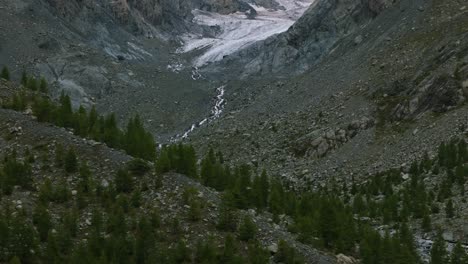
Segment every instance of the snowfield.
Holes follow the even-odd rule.
[[[202,36],[190,34],[183,36],[184,45],[179,49],[178,53],[184,53],[204,49],[204,53],[193,61],[194,66],[201,67],[207,63],[221,60],[226,56],[244,48],[254,43],[265,39],[271,36],[288,30],[302,15],[312,4],[316,0],[276,0],[284,10],[269,10],[261,6],[251,5],[257,12],[255,19],[250,19],[243,13],[238,12],[233,14],[226,15],[198,10],[193,10],[194,22],[200,25],[213,26],[219,26],[221,30],[220,34],[214,38],[210,38]]]

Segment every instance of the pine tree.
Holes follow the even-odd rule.
[[[86,110],[83,106],[80,106],[78,110],[74,115],[73,121],[74,125],[74,132],[82,137],[86,137],[88,134],[89,129],[88,124],[89,126],[88,116]]]
[[[43,184],[40,186],[39,191],[39,198],[38,196],[39,202],[40,202],[46,206],[52,199],[53,197],[53,193],[52,182],[49,180],[51,179],[45,179]]]
[[[26,263],[35,263],[34,258],[33,252],[37,250],[37,239],[35,231],[22,214],[20,214],[11,218],[9,225],[8,240],[6,249],[9,253],[11,257],[17,256],[21,260]]]
[[[431,219],[430,214],[426,212],[423,217],[421,227],[422,228],[424,232],[430,232],[431,230]]]
[[[268,177],[266,173],[266,170],[264,169],[260,177],[255,177],[253,184],[253,193],[254,203],[259,210],[266,208],[268,204],[269,190],[269,182]]]
[[[32,184],[32,173],[30,164],[18,161],[16,155],[15,151],[13,154],[5,157],[4,162],[3,171],[2,175],[3,175],[0,185],[2,188],[4,193],[9,194],[12,192],[12,188],[16,185],[20,186],[25,189],[30,189]]]
[[[73,113],[71,101],[70,96],[66,95],[64,91],[62,91],[61,95],[59,100],[60,104],[57,110],[57,117],[55,122],[58,126],[70,128],[73,127]]]
[[[442,232],[439,230],[433,245],[432,244],[431,255],[430,264],[444,264],[448,263],[447,253],[446,248],[445,242],[442,235]]]
[[[91,192],[91,172],[89,167],[87,163],[85,162],[83,162],[79,170],[80,177],[79,180],[78,188],[79,188],[81,192],[87,194]]]
[[[278,251],[276,255],[275,256],[275,260],[280,263],[295,264],[305,263],[304,262],[302,256],[299,255],[294,248],[288,245],[285,240],[280,240],[278,244]]]
[[[255,224],[252,220],[250,216],[245,216],[239,228],[239,239],[243,241],[248,241],[252,239],[254,239],[255,236],[257,231],[257,228]]]
[[[59,183],[56,187],[52,194],[52,201],[56,202],[57,203],[63,203],[67,202],[70,198],[71,193],[70,192],[68,186],[68,184],[65,178],[62,178]]]
[[[217,256],[217,252],[216,248],[212,239],[209,239],[203,242],[199,240],[196,246],[196,250],[195,263],[200,263],[213,264],[217,263],[216,260]]]
[[[155,243],[154,235],[152,227],[150,221],[144,216],[140,218],[137,229],[135,245],[136,263],[146,263],[149,258],[150,250],[154,247]]]
[[[155,156],[156,146],[152,135],[146,131],[138,114],[134,118],[130,119],[127,126],[127,130],[124,136],[125,140],[124,147],[127,153],[134,156],[148,160],[154,160]]]
[[[71,173],[73,173],[77,171],[78,167],[78,163],[77,158],[75,152],[73,148],[69,148],[69,149],[65,157],[64,163],[66,172]]]
[[[131,193],[133,189],[134,182],[132,177],[126,170],[120,169],[120,171],[119,169],[115,178],[115,185],[117,192]]]
[[[27,73],[23,70],[21,79],[21,83],[23,87],[27,87],[28,82],[28,78]]]
[[[337,227],[338,229],[337,217],[334,206],[328,201],[324,200],[321,206],[320,211],[319,225],[321,234],[321,238],[324,246],[327,248],[332,248],[333,244],[338,238]]]
[[[404,249],[400,254],[401,263],[416,263],[418,259],[414,242],[414,238],[412,233],[407,224],[403,222],[400,226],[399,233],[399,241],[401,244],[403,249]]]
[[[453,218],[455,213],[454,210],[454,208],[453,203],[451,199],[450,198],[446,204],[445,209],[447,219],[448,218]]]
[[[161,224],[161,219],[160,215],[159,210],[156,209],[158,208],[155,208],[151,211],[150,216],[150,222],[153,229],[157,229],[160,228]]]
[[[10,73],[7,67],[5,66],[4,66],[1,72],[0,77],[1,78],[8,81],[10,80]]]
[[[190,262],[191,258],[191,252],[189,248],[187,247],[186,243],[182,240],[180,240],[175,249],[170,252],[171,258],[174,264],[175,263],[186,263]]]
[[[46,79],[43,77],[41,77],[39,87],[39,91],[43,93],[48,93],[48,87]]]
[[[236,242],[234,237],[230,234],[228,234],[225,239],[223,250],[219,257],[219,263],[234,264],[239,264],[243,263],[243,261],[242,257],[238,256],[238,246]]]
[[[104,123],[103,132],[104,130],[103,140],[109,147],[113,148],[117,148],[121,144],[119,144],[121,136],[121,131],[119,130],[115,116],[115,114],[110,114],[104,119]]]
[[[270,255],[270,253],[262,247],[258,241],[254,241],[250,243],[249,244],[248,249],[249,263],[252,264],[265,264],[270,263],[269,259]]]
[[[452,252],[450,259],[450,264],[464,264],[468,263],[468,256],[465,250],[462,246],[460,242],[458,241]]]
[[[38,231],[40,239],[44,242],[47,239],[49,231],[52,227],[51,218],[46,208],[43,204],[39,204],[35,209],[33,216],[33,222],[35,225]]]
[[[214,169],[214,162],[210,159],[209,155],[202,160],[201,167],[200,175],[202,183],[207,186],[211,187],[215,187],[216,185],[216,177]]]
[[[62,221],[63,219],[63,225],[65,229],[66,227],[68,234],[69,232],[70,236],[75,238],[77,236],[78,228],[77,222],[78,218],[78,210],[77,208],[73,208],[64,214]]]
[[[38,86],[36,78],[35,78],[31,76],[31,78],[30,76],[27,82],[27,88],[33,91],[37,91],[38,90]]]
[[[16,256],[14,256],[9,262],[9,264],[21,264],[21,263],[20,259]]]
[[[52,115],[55,110],[49,99],[45,98],[40,98],[40,97],[35,99],[32,108],[34,116],[36,116],[38,121],[41,122],[48,122],[52,121]]]
[[[236,231],[237,227],[237,219],[236,215],[233,210],[235,206],[235,203],[234,198],[231,192],[228,191],[224,193],[221,204],[219,212],[220,212],[218,217],[217,228],[224,231],[232,232]]]
[[[90,133],[96,124],[97,126],[98,119],[99,117],[96,109],[94,105],[93,105],[89,113],[89,114],[88,118]]]
[[[190,199],[189,204],[189,219],[192,221],[198,221],[201,219],[202,215],[202,206],[199,200],[197,199]]]

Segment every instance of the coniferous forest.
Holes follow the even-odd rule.
[[[99,115],[94,107],[88,111],[83,106],[74,111],[69,97],[63,92],[56,102],[46,96],[47,82],[23,75],[21,82],[24,88],[14,95],[3,107],[19,111],[32,110],[32,114],[38,121],[69,129],[77,136],[104,143],[111,148],[122,150],[134,158],[106,177],[110,181],[103,184],[78,150],[68,144],[57,143],[37,157],[38,150],[13,149],[0,161],[0,262],[21,263],[268,263],[272,260],[279,263],[304,263],[305,259],[286,240],[277,241],[278,249],[273,258],[258,239],[258,227],[251,215],[243,213],[252,209],[259,214],[270,214],[275,223],[284,224],[284,219],[290,219],[287,228],[303,243],[333,254],[342,253],[360,259],[363,264],[423,263],[412,230],[417,229],[437,233],[431,252],[430,263],[468,263],[465,248],[458,242],[450,254],[438,226],[432,222],[432,216],[440,215],[447,220],[456,217],[460,201],[455,197],[465,197],[465,184],[468,177],[468,147],[465,138],[455,138],[440,145],[437,154],[431,157],[427,154],[412,162],[407,173],[399,168],[386,170],[371,176],[365,181],[359,181],[353,177],[341,186],[332,180],[325,186],[315,191],[294,189],[277,177],[267,174],[268,168],[258,169],[246,164],[235,164],[224,158],[222,151],[211,149],[206,153],[199,153],[192,145],[174,144],[157,149],[153,136],[146,130],[140,117],[136,115],[123,127],[118,124],[115,115]],[[201,223],[209,209],[203,196],[192,186],[178,191],[187,210],[185,215],[162,219],[161,212],[166,209],[145,204],[145,197],[162,189],[164,178],[181,174],[220,194],[220,198],[214,230],[223,235],[187,244],[180,222]],[[31,192],[32,198],[28,207],[12,203],[18,193]],[[437,178],[437,184],[428,186],[426,178]],[[1,74],[2,79],[10,80],[6,67]],[[32,171],[40,166],[40,177]],[[79,224],[83,218],[87,218],[85,226]],[[384,230],[376,230],[380,226],[385,226]]]

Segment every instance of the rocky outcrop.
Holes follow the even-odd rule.
[[[320,158],[325,156],[326,154],[344,144],[357,135],[360,131],[368,129],[374,125],[374,120],[365,117],[353,121],[346,126],[334,129],[322,129],[316,130],[298,139],[293,145],[291,151],[297,156],[306,156],[314,158]]]
[[[393,120],[397,120],[412,119],[427,111],[431,111],[435,113],[443,113],[465,102],[466,99],[461,88],[456,80],[446,75],[438,76],[432,79],[415,94],[397,105],[393,110],[391,114]]]
[[[451,44],[443,44],[430,50],[432,55],[424,65],[420,66],[421,70],[415,75],[396,80],[389,85],[383,92],[381,96],[379,109],[382,117],[386,116],[389,121],[414,120],[418,118],[426,112],[431,112],[439,114],[446,112],[465,103],[468,95],[468,66],[466,62],[468,59],[468,50],[462,45],[454,43],[450,43],[450,40],[445,40]],[[464,41],[468,41],[468,35],[465,35]]]
[[[86,20],[95,18],[94,14],[103,15],[111,14],[124,25],[128,26],[134,33],[148,33],[149,27],[156,27],[164,31],[175,33],[192,30],[197,26],[191,23],[193,16],[190,11],[197,9],[226,14],[238,11],[245,12],[249,10],[254,13],[255,12],[250,5],[243,1],[239,0],[224,0],[222,1],[210,0],[118,0],[114,1],[108,0],[46,0],[57,14],[68,20],[72,21],[78,18]]]

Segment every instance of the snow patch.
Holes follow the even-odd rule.
[[[193,62],[196,67],[200,67],[206,65],[207,63],[221,60],[225,57],[254,43],[266,39],[271,36],[287,31],[303,14],[316,0],[276,0],[285,10],[273,10],[267,9],[261,6],[251,5],[257,12],[255,19],[249,19],[247,15],[239,12],[226,15],[210,12],[198,10],[193,10],[194,22],[200,25],[211,26],[217,26],[221,29],[220,34],[215,37],[205,37],[200,35],[188,34],[183,36],[183,45],[177,52],[184,53],[199,50],[204,50],[204,53]]]
[[[119,45],[106,42],[105,45],[104,50],[107,54],[115,59],[122,58],[126,59],[127,60],[144,60],[148,57],[153,57],[153,55],[142,48],[131,42],[127,42],[127,46],[129,46],[125,49],[121,48]]]

